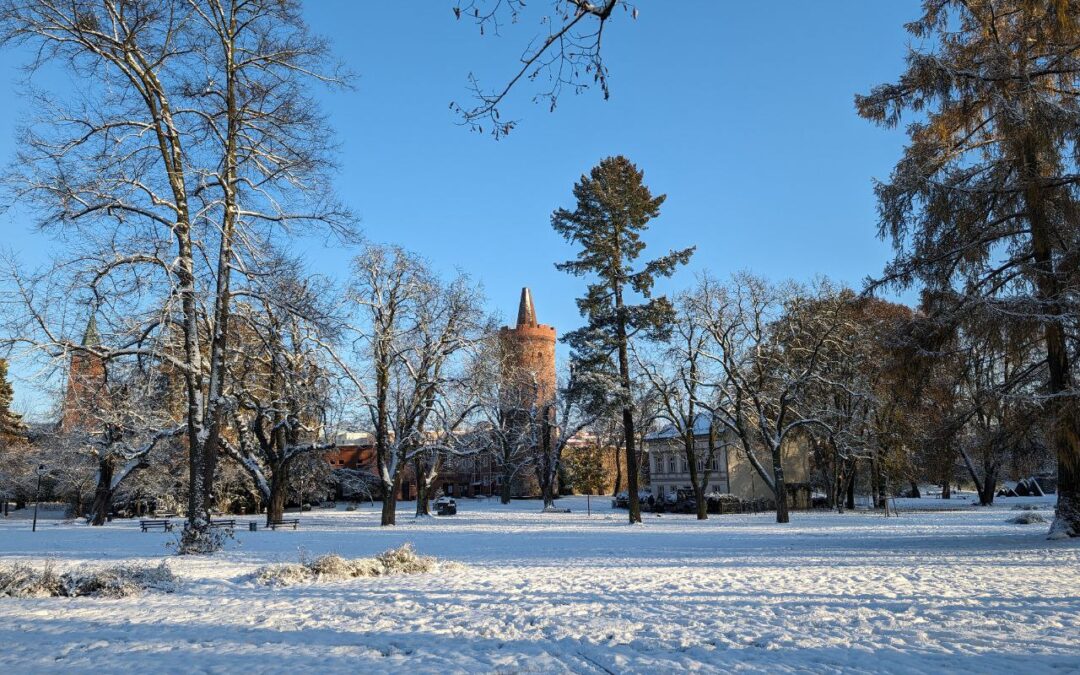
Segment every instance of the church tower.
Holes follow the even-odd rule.
[[[504,351],[503,376],[508,381],[517,379],[523,376],[534,383],[538,399],[547,400],[554,396],[556,389],[556,361],[555,354],[556,332],[553,326],[538,323],[534,304],[530,289],[526,287],[521,292],[516,326],[501,328],[500,334]]]
[[[85,351],[77,351],[72,355],[68,374],[68,380],[61,412],[61,431],[69,431],[84,425],[89,421],[87,413],[93,410],[103,402],[102,394],[106,375],[104,362],[100,357]],[[91,314],[87,324],[81,344],[87,348],[96,348],[101,346],[95,315]]]

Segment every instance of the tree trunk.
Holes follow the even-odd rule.
[[[266,521],[267,527],[275,522],[280,522],[283,518],[287,496],[288,470],[286,466],[271,466],[270,487],[270,493],[267,500]]]
[[[541,478],[541,487],[544,509],[554,508],[555,503],[557,474],[553,466],[544,466]]]
[[[949,480],[945,480],[942,485],[941,499],[951,499],[951,483]]]
[[[500,487],[500,504],[509,504],[511,500],[511,479],[512,473],[508,467],[504,467],[503,471],[502,480]]]
[[[876,451],[871,457],[871,463],[870,467],[872,486],[872,491],[874,507],[880,509],[887,508],[887,503],[886,484],[882,461]]]
[[[994,500],[996,488],[996,468],[991,468],[985,475],[981,485],[977,484],[980,502],[980,506],[992,506]]]
[[[638,481],[638,471],[637,456],[635,446],[634,425],[631,407],[623,407],[623,422],[625,439],[626,455],[629,521],[632,524],[641,522]]]
[[[554,503],[559,464],[558,459],[552,446],[551,431],[548,408],[545,407],[541,434],[542,451],[541,474],[540,478],[544,509],[554,508]]]
[[[112,483],[114,472],[114,461],[110,458],[100,458],[98,464],[98,474],[92,511],[91,526],[101,526],[105,524],[112,506],[113,492]]]
[[[921,498],[921,492],[917,483],[915,480],[909,480],[909,482],[911,489],[909,496],[913,498]]]
[[[789,523],[789,516],[786,485],[783,466],[781,449],[778,445],[772,452],[774,479],[775,479],[774,488],[776,507],[776,523]]]
[[[1050,218],[1047,212],[1047,197],[1043,192],[1044,177],[1038,151],[1039,141],[1029,135],[1023,139],[1020,146],[1026,185],[1024,198],[1030,227],[1037,297],[1047,307],[1041,313],[1054,317],[1043,324],[1048,366],[1048,410],[1051,422],[1051,438],[1058,460],[1058,503],[1050,534],[1054,537],[1080,536],[1080,421],[1077,417],[1075,398],[1062,396],[1072,390],[1072,375],[1064,324],[1064,313],[1061,303],[1061,290],[1053,253],[1053,235]]]
[[[612,496],[617,496],[622,488],[622,467],[621,454],[618,447],[616,446],[613,452],[615,463],[615,468],[616,472]]]
[[[695,501],[697,520],[704,520],[708,518],[704,494],[704,489],[699,480],[697,465],[696,449],[694,445],[693,420],[691,419],[689,428],[684,431],[684,452],[688,465],[691,485]]]
[[[396,503],[402,480],[401,472],[394,476],[390,485],[383,484],[384,493],[382,505],[381,518],[381,526],[394,526],[396,523]]]
[[[628,354],[628,336],[621,285],[616,284],[614,288],[617,342],[618,363],[621,389],[625,398],[622,410],[623,431],[626,456],[626,473],[628,496],[628,516],[630,524],[641,523],[638,480],[638,459],[636,451],[636,439],[633,415],[633,403]]]
[[[557,473],[553,467],[545,466],[541,478],[541,487],[543,502],[544,509],[554,508],[556,492],[556,487]]]
[[[415,514],[417,517],[430,516],[430,508],[428,494],[427,473],[419,456],[414,459],[414,469],[417,485],[417,494]]]
[[[1063,462],[1059,458],[1058,473],[1058,498],[1054,524],[1050,534],[1055,537],[1074,536],[1080,536],[1080,466]]]
[[[855,489],[857,470],[853,463],[851,468],[846,487],[846,508],[849,510],[855,510]]]
[[[229,352],[231,304],[233,298],[231,290],[231,273],[235,264],[233,247],[238,210],[238,194],[237,147],[240,119],[236,98],[237,80],[235,57],[235,14],[228,32],[222,36],[225,46],[225,143],[222,160],[224,175],[220,183],[223,194],[215,283],[213,316],[214,320],[210,346],[210,362],[206,417],[204,421],[205,437],[202,443],[202,498],[207,530],[215,497],[213,490],[220,452],[219,441],[222,431],[222,421],[224,410],[226,360]]]

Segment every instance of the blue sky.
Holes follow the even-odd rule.
[[[574,302],[585,282],[555,271],[553,264],[574,254],[549,227],[551,210],[569,205],[572,184],[606,155],[625,154],[645,170],[648,185],[669,197],[646,240],[653,253],[693,244],[699,247],[692,265],[660,289],[672,290],[692,285],[694,274],[706,269],[721,276],[746,268],[774,279],[809,279],[820,273],[855,286],[880,271],[890,255],[890,245],[877,239],[872,179],[887,177],[902,148],[903,131],[879,129],[855,116],[852,97],[900,74],[909,39],[901,26],[918,15],[917,0],[805,2],[794,0],[764,3],[640,0],[638,20],[618,13],[605,33],[605,58],[611,73],[612,99],[604,101],[597,90],[563,97],[555,114],[529,99],[537,91],[526,83],[504,107],[504,116],[520,120],[520,126],[500,142],[460,127],[448,107],[451,100],[467,100],[466,77],[471,72],[493,86],[511,76],[521,49],[537,30],[545,0],[532,0],[520,23],[497,36],[480,36],[472,24],[454,21],[451,0],[393,3],[317,0],[306,8],[313,29],[331,39],[336,53],[358,77],[353,89],[321,96],[341,144],[339,190],[371,240],[396,243],[425,255],[442,270],[462,269],[483,283],[492,309],[512,318],[521,286],[532,287],[540,320],[564,332],[581,324]],[[0,71],[9,104],[0,109],[0,160],[11,161],[16,123],[29,112],[17,86],[25,53],[0,51]],[[15,204],[0,215],[4,243],[32,263],[54,244],[30,228],[32,216]],[[319,239],[297,242],[313,270],[340,276],[349,252],[326,248]],[[17,401],[25,408],[41,406],[29,382],[16,380]]]

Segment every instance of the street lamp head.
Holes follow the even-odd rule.
[[[38,464],[40,465],[37,468],[37,473],[40,474],[44,474],[46,471],[46,465],[42,464]]]

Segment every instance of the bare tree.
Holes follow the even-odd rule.
[[[72,429],[61,430],[60,441],[86,452],[96,461],[96,484],[90,518],[91,525],[103,525],[110,516],[115,495],[136,472],[147,467],[156,448],[183,434],[184,426],[169,418],[164,404],[161,378],[128,365],[113,362],[108,369],[109,374],[104,383],[104,404],[86,410],[83,423]]]
[[[485,133],[484,125],[497,140],[513,130],[518,122],[502,120],[499,108],[511,91],[523,80],[547,82],[533,98],[534,102],[545,101],[553,112],[561,95],[568,90],[575,94],[583,92],[593,85],[599,87],[605,100],[609,97],[608,71],[602,56],[602,42],[605,28],[619,7],[636,20],[639,10],[626,0],[553,0],[538,20],[546,33],[533,37],[522,53],[519,67],[503,86],[488,90],[481,86],[477,77],[471,73],[468,78],[469,88],[475,100],[466,106],[453,101],[449,107],[469,126],[480,133]],[[517,24],[527,12],[524,0],[459,0],[452,9],[458,20],[465,19],[475,23],[481,35],[498,34],[505,25]]]
[[[343,230],[350,216],[325,194],[329,152],[326,126],[306,91],[307,82],[339,82],[324,42],[308,32],[296,2],[285,0],[44,1],[35,3],[6,0],[0,4],[0,39],[33,47],[32,69],[51,61],[64,64],[78,79],[67,99],[43,101],[44,119],[30,128],[11,181],[17,196],[42,206],[42,224],[85,237],[93,259],[72,255],[99,290],[113,277],[127,273],[156,295],[152,313],[142,313],[141,337],[104,356],[131,354],[144,358],[164,358],[185,384],[190,500],[181,551],[213,550],[215,543],[208,538],[213,485],[224,418],[225,364],[229,348],[229,322],[236,279],[256,270],[264,243],[295,226],[315,223]],[[143,338],[176,329],[180,351],[166,355],[146,347]],[[52,343],[79,348],[54,333]]]
[[[438,279],[422,259],[395,247],[368,245],[353,263],[353,279],[347,297],[354,311],[347,338],[354,347],[351,360],[331,349],[344,379],[350,384],[357,400],[366,412],[374,430],[376,455],[383,492],[382,526],[395,524],[396,502],[406,468],[417,457],[439,449],[450,450],[454,434],[465,421],[469,411],[452,404],[451,386],[461,378],[459,357],[479,339],[483,326],[479,291],[462,275],[447,283]]]
[[[323,423],[330,396],[330,377],[322,361],[326,357],[320,345],[329,338],[318,299],[323,289],[309,280],[302,280],[297,270],[287,267],[285,272],[269,284],[258,305],[238,302],[234,310],[235,349],[227,362],[228,397],[235,443],[225,436],[220,437],[221,445],[250,475],[267,505],[267,524],[280,521],[283,515],[293,465],[306,454],[327,452],[335,447],[327,438]]]
[[[539,444],[537,448],[536,468],[545,509],[553,509],[566,448],[585,431],[606,415],[610,415],[617,407],[613,401],[608,387],[609,381],[605,377],[596,378],[592,372],[578,370],[572,363],[561,385],[557,390],[553,399],[541,402]]]
[[[839,317],[837,302],[827,302],[833,291],[825,285],[812,294],[796,285],[775,286],[750,274],[740,273],[726,287],[704,277],[691,300],[711,339],[709,350],[703,354],[718,365],[719,377],[710,385],[715,395],[698,399],[701,406],[709,408],[715,420],[735,434],[748,461],[775,497],[778,523],[789,522],[786,482],[783,461],[785,449],[809,426],[827,424],[826,411],[808,406],[807,390],[818,381],[827,349]]]
[[[518,358],[517,348],[496,331],[492,330],[487,333],[470,360],[467,380],[471,389],[473,408],[470,420],[473,426],[472,445],[475,451],[490,458],[499,476],[500,499],[503,504],[509,504],[516,485],[537,468],[537,451],[543,442],[542,435],[550,430],[550,396],[536,371]]]
[[[700,400],[712,396],[708,385],[716,380],[709,369],[715,365],[709,357],[710,334],[705,327],[705,318],[697,314],[697,305],[688,293],[676,298],[676,313],[670,334],[660,350],[649,352],[639,349],[634,350],[638,369],[649,383],[660,409],[657,418],[668,423],[681,442],[689,473],[699,521],[707,518],[706,493],[718,447],[715,441],[715,425],[708,407],[701,405]],[[702,435],[708,440],[703,452],[699,453],[698,440]]]

